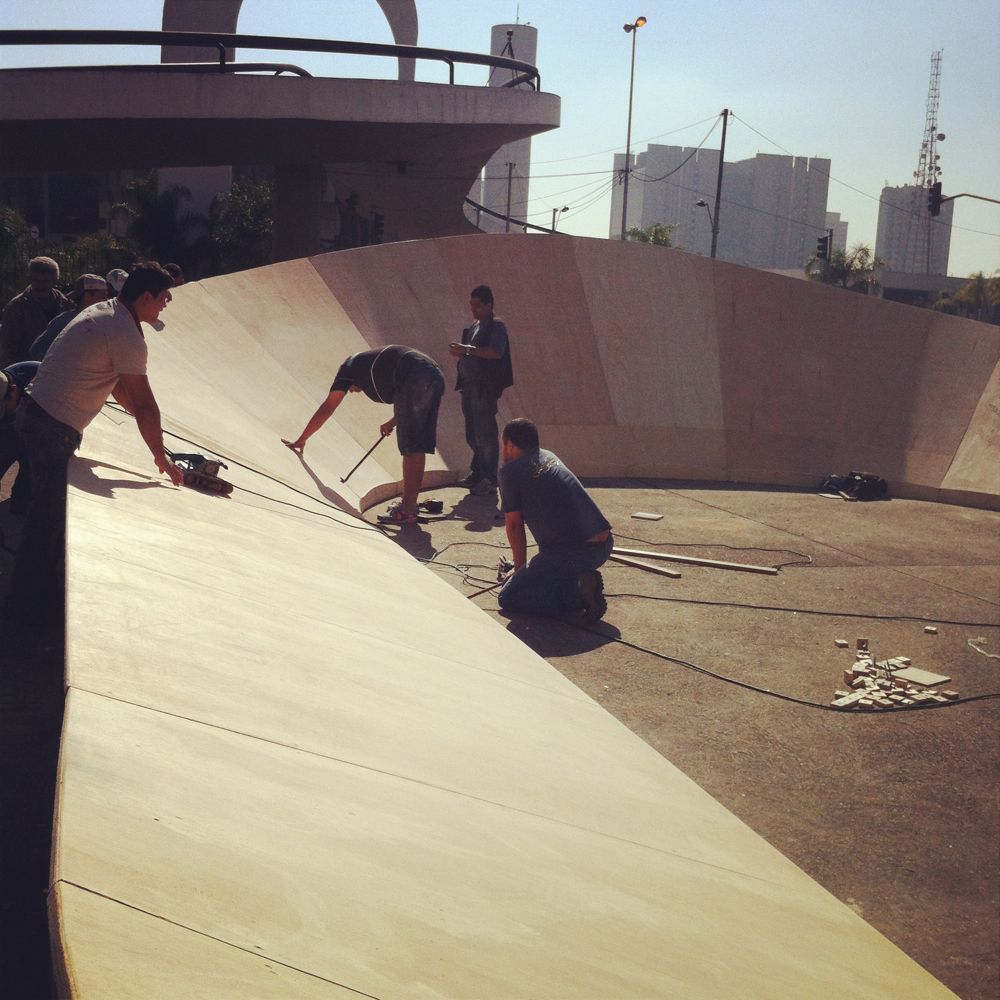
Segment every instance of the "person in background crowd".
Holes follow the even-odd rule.
[[[59,264],[50,257],[35,257],[29,262],[28,269],[29,286],[5,305],[0,332],[0,368],[29,359],[29,351],[32,343],[46,328],[55,317],[73,305],[71,301],[56,288],[59,278]]]
[[[29,350],[29,360],[41,361],[53,342],[67,325],[84,309],[96,303],[107,299],[107,284],[105,279],[93,274],[84,274],[77,278],[69,297],[74,304],[72,308],[61,313],[50,322],[42,334],[33,341]]]

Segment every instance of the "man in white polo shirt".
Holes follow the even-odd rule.
[[[82,433],[111,395],[132,414],[160,472],[167,474],[176,486],[181,484],[182,472],[169,461],[164,450],[159,410],[146,376],[147,350],[141,323],[154,324],[170,299],[171,276],[153,261],[136,266],[116,299],[91,306],[71,322],[49,349],[18,410],[17,431],[32,472],[32,498],[17,556],[9,609],[31,615],[61,607],[63,577],[61,570],[65,539],[67,462],[81,441]]]

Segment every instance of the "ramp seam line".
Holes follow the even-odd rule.
[[[508,803],[497,801],[426,780],[286,743],[239,730],[131,701],[111,695],[72,685],[72,689],[89,695],[202,727],[249,739],[261,743],[401,781],[522,815],[617,842],[733,875],[772,885],[781,885],[785,883],[645,843],[537,812]],[[711,796],[713,802],[744,825],[742,820]],[[752,828],[747,827],[753,836],[763,840]]]
[[[272,962],[285,968],[374,1000],[383,1000],[381,998],[345,984],[280,960],[268,954],[258,952],[161,914],[146,909],[137,905],[67,879],[57,879],[53,886],[61,884],[73,887],[81,891],[162,921],[262,960]]]

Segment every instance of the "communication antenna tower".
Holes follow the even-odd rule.
[[[939,165],[940,157],[936,150],[936,143],[945,139],[945,135],[939,132],[937,119],[940,100],[940,79],[943,50],[935,50],[931,57],[931,70],[926,109],[924,133],[917,168],[913,175],[919,187],[927,189],[938,180],[942,171]]]
[[[908,273],[932,273],[932,252],[939,221],[929,214],[927,202],[932,186],[939,182],[941,173],[937,144],[945,139],[945,134],[938,131],[938,111],[940,100],[940,81],[943,50],[932,51],[931,70],[926,107],[924,132],[910,193],[904,240],[901,247],[899,269]]]

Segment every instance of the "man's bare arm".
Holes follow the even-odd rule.
[[[347,394],[341,390],[329,391],[328,396],[320,405],[309,420],[303,430],[295,441],[290,441],[282,438],[282,443],[298,454],[302,454],[307,440],[324,425],[336,410]]]
[[[167,474],[175,485],[181,485],[183,478],[182,472],[167,458],[164,448],[160,416],[160,412],[146,375],[130,374],[122,374],[115,390],[121,390],[127,403],[122,404],[130,407],[140,433],[152,454],[156,465],[160,472]]]
[[[515,570],[522,568],[526,563],[527,546],[525,528],[521,512],[505,512],[505,529],[512,552],[512,558]]]
[[[134,415],[134,409],[128,396],[127,392],[122,385],[120,378],[119,381],[112,390],[112,396],[123,408],[129,415]]]

